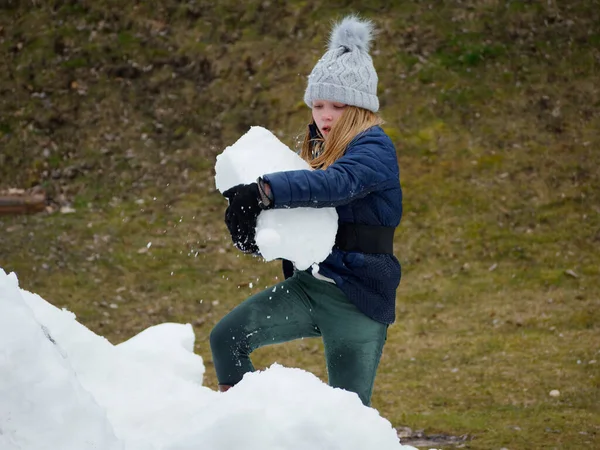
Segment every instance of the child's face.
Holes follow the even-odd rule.
[[[342,103],[323,100],[313,100],[312,114],[314,121],[322,135],[326,139],[332,128],[341,116],[347,105]]]

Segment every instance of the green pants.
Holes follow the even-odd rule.
[[[301,338],[322,336],[330,385],[357,393],[364,404],[369,406],[376,372],[386,338],[387,326],[371,319],[358,310],[335,284],[317,279],[306,272],[296,271],[292,277],[249,298],[235,308],[219,322],[211,332],[210,343],[216,372],[219,384],[234,385],[240,381],[244,374],[254,370],[249,357],[252,351],[265,345],[281,343]]]

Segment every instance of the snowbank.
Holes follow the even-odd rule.
[[[225,393],[219,393],[200,385],[204,370],[201,357],[193,353],[194,336],[190,325],[162,324],[148,329],[122,344],[115,346],[77,322],[73,313],[56,308],[38,296],[19,288],[16,276],[0,270],[0,449],[5,450],[85,450],[89,449],[116,450],[229,450],[239,448],[255,450],[345,449],[407,450],[413,448],[401,445],[391,424],[374,409],[363,406],[356,394],[330,387],[308,372],[275,364],[267,370],[248,374],[241,383]]]

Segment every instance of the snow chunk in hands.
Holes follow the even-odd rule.
[[[290,149],[268,130],[258,126],[253,126],[232,145],[227,147],[216,159],[215,176],[216,187],[221,193],[238,184],[248,184],[256,181],[259,176],[269,173],[287,170],[310,170],[310,166],[298,155]]]
[[[305,270],[314,263],[319,263],[326,259],[334,245],[338,218],[335,208],[295,208],[291,209],[274,209],[261,212],[257,220],[256,243],[263,258],[268,261],[280,258],[288,259],[293,262],[299,270]],[[312,170],[307,162],[291,150],[269,131],[262,127],[254,126],[236,142],[224,150],[217,158],[215,168],[215,180],[217,189],[222,193],[234,185],[254,183],[257,178],[265,174],[282,171],[297,170]]]

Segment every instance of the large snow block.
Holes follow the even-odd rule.
[[[293,209],[274,209],[261,212],[257,220],[256,242],[263,258],[268,261],[280,258],[291,260],[299,270],[305,270],[314,263],[322,262],[330,253],[335,241],[338,216],[335,208],[295,208]],[[260,176],[273,172],[293,170],[312,170],[307,162],[291,150],[269,131],[262,127],[254,126],[237,141],[216,157],[215,174],[216,187],[221,193],[238,184],[248,184],[254,182]]]

